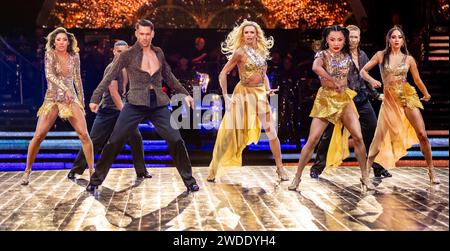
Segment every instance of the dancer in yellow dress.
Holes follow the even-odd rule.
[[[228,55],[229,60],[220,73],[219,80],[225,102],[226,111],[217,134],[212,160],[210,164],[207,180],[213,182],[228,169],[242,165],[242,152],[246,146],[252,143],[256,144],[259,140],[261,132],[261,124],[269,138],[269,142],[277,167],[276,171],[280,180],[284,181],[289,180],[283,168],[280,143],[276,133],[275,124],[268,100],[268,95],[274,95],[276,90],[270,88],[269,80],[266,74],[267,66],[266,61],[269,57],[269,50],[273,45],[273,37],[266,38],[260,26],[255,22],[244,20],[240,25],[235,27],[228,35],[226,40],[222,45],[222,52]],[[237,64],[241,81],[236,86],[230,98],[227,93],[227,75]]]
[[[369,182],[369,170],[366,166],[366,151],[363,140],[357,111],[353,99],[357,93],[347,86],[347,77],[352,59],[349,53],[349,31],[343,27],[337,26],[330,26],[325,29],[322,35],[321,50],[316,55],[313,64],[313,70],[320,78],[322,87],[319,88],[310,116],[313,117],[307,142],[302,150],[295,178],[292,183],[288,188],[290,190],[296,190],[301,181],[301,176],[305,166],[311,158],[313,151],[326,127],[330,122],[334,124],[334,128],[326,159],[326,167],[335,167],[340,165],[345,158],[349,156],[348,141],[350,133],[353,139],[355,154],[360,166],[362,176],[361,181],[362,189],[374,189],[374,185]]]
[[[374,87],[381,87],[381,83],[370,76],[368,72],[376,65],[379,65],[384,86],[384,99],[381,106],[378,118],[376,131],[369,150],[367,165],[371,166],[374,161],[381,164],[386,168],[392,168],[399,159],[407,154],[407,149],[420,142],[421,150],[427,163],[430,182],[436,184],[440,183],[439,178],[435,176],[430,143],[427,136],[424,122],[419,109],[423,109],[423,106],[414,87],[407,82],[407,74],[410,70],[415,83],[424,96],[421,100],[425,101],[429,101],[431,97],[420,77],[415,60],[408,52],[404,34],[400,27],[395,26],[387,33],[385,50],[377,52],[373,57],[361,70],[361,76]]]
[[[28,185],[32,166],[40,147],[40,145],[58,116],[62,119],[69,121],[81,140],[83,152],[86,158],[89,168],[90,173],[93,173],[94,161],[93,147],[88,132],[85,118],[84,105],[84,98],[83,89],[80,72],[80,58],[78,52],[77,42],[75,36],[71,33],[67,32],[65,28],[58,27],[47,36],[47,40],[45,58],[45,73],[48,85],[43,104],[38,111],[38,120],[35,133],[29,144],[27,158],[26,167],[21,184]]]

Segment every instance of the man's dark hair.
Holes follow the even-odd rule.
[[[140,19],[140,21],[139,19],[135,25],[135,29],[138,30],[140,26],[150,27],[152,31],[153,29],[154,31],[154,24],[150,21],[146,19]]]

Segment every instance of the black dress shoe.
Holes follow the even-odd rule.
[[[321,174],[317,171],[313,169],[311,169],[310,172],[310,177],[316,179],[318,179],[320,175]]]
[[[76,173],[73,171],[69,171],[68,176],[67,174],[67,178],[72,180],[76,179]]]
[[[146,173],[137,175],[138,178],[145,178],[143,179],[148,178],[152,178],[152,174],[151,174],[147,172]]]
[[[89,183],[86,188],[86,191],[90,192],[94,192],[98,189],[98,185],[94,185]]]
[[[194,184],[191,185],[187,187],[188,191],[191,192],[195,192],[200,190],[198,189],[200,189],[198,185],[194,183]]]
[[[393,176],[385,169],[383,168],[379,168],[381,169],[375,169],[374,172],[374,176],[377,178],[381,178],[382,176],[388,178]]]
[[[391,174],[385,169],[381,171],[380,174],[382,176],[386,177],[387,178],[392,177],[392,174]]]

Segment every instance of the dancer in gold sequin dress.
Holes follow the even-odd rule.
[[[219,75],[219,80],[225,101],[226,111],[221,123],[216,140],[212,160],[210,164],[207,180],[213,182],[230,168],[242,166],[242,152],[247,145],[258,142],[261,132],[261,123],[269,139],[270,148],[274,156],[277,168],[277,173],[280,180],[284,181],[289,180],[283,168],[280,143],[276,133],[275,124],[268,100],[268,95],[273,95],[276,90],[270,89],[268,78],[266,74],[269,51],[273,44],[273,38],[266,39],[259,25],[254,22],[244,20],[241,24],[233,29],[229,34],[226,40],[222,45],[222,51],[229,56],[229,60]],[[227,84],[226,76],[237,64],[241,81],[235,87],[231,99],[227,94]]]
[[[375,160],[386,168],[392,168],[399,159],[407,154],[407,149],[420,142],[421,150],[427,163],[430,182],[434,184],[440,183],[439,178],[435,175],[430,144],[427,135],[424,122],[419,109],[423,109],[423,106],[414,87],[407,82],[407,74],[410,70],[415,83],[424,96],[421,100],[425,101],[429,101],[431,97],[420,77],[415,60],[409,54],[405,42],[404,32],[397,25],[387,33],[385,50],[377,52],[371,60],[365,65],[361,71],[362,77],[368,81],[373,87],[381,87],[381,83],[370,76],[367,72],[378,64],[380,68],[382,79],[384,86],[384,99],[381,106],[378,118],[377,126],[374,137],[369,150],[368,161],[370,167]]]
[[[313,151],[329,122],[334,124],[334,128],[327,155],[326,164],[326,168],[339,166],[345,158],[349,156],[348,139],[351,133],[354,144],[355,154],[360,166],[362,176],[361,181],[362,189],[374,189],[374,185],[369,182],[369,171],[366,167],[366,151],[363,140],[357,111],[353,101],[356,92],[347,87],[347,77],[352,59],[349,54],[349,31],[339,26],[330,26],[323,31],[321,49],[316,55],[313,65],[313,70],[320,77],[322,87],[319,88],[310,116],[313,117],[308,138],[306,145],[302,149],[295,178],[292,183],[288,188],[290,190],[296,190],[301,181],[301,176],[304,168],[312,156]]]
[[[48,85],[44,101],[37,114],[38,118],[35,134],[29,144],[27,158],[26,167],[21,184],[28,185],[32,166],[40,147],[40,145],[58,116],[62,119],[69,121],[77,133],[81,141],[83,151],[86,157],[90,172],[92,173],[94,164],[94,160],[92,143],[87,130],[84,108],[84,99],[83,88],[80,73],[80,60],[78,52],[77,42],[73,34],[68,32],[63,28],[57,28],[47,36],[47,41],[45,57],[45,73]]]

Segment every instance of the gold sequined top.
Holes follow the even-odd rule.
[[[342,53],[332,53],[327,50],[323,50],[316,53],[315,58],[321,58],[323,62],[323,67],[328,74],[337,80],[340,81],[346,78],[348,74],[352,60],[350,55]]]
[[[380,63],[380,69],[382,78],[384,85],[384,93],[392,93],[395,99],[402,107],[417,108],[424,109],[423,104],[422,104],[414,87],[411,86],[407,81],[407,74],[409,70],[409,66],[406,62],[406,54],[401,63],[395,67],[393,67],[388,63],[385,64],[384,67]]]
[[[245,51],[247,56],[246,57],[245,63],[242,70],[241,68],[239,71],[240,79],[242,84],[246,85],[248,82],[251,76],[252,76],[256,73],[260,75],[261,77],[261,81],[263,81],[256,86],[260,86],[264,85],[265,72],[267,67],[267,64],[264,58],[253,50],[253,49],[246,47],[244,47],[244,52]]]
[[[399,84],[403,83],[407,81],[407,74],[409,70],[409,66],[406,62],[406,56],[407,58],[406,54],[405,56],[401,63],[395,67],[393,67],[388,63],[386,63],[383,68],[382,64],[379,65],[381,73],[383,83],[385,84],[385,88],[392,84]]]
[[[84,106],[84,95],[80,71],[80,61],[79,54],[69,55],[69,62],[62,64],[56,55],[54,51],[47,51],[45,55],[45,74],[47,81],[47,89],[45,97],[45,101],[56,102],[63,102],[65,99],[64,91],[69,90],[72,94],[75,101],[77,101]]]

